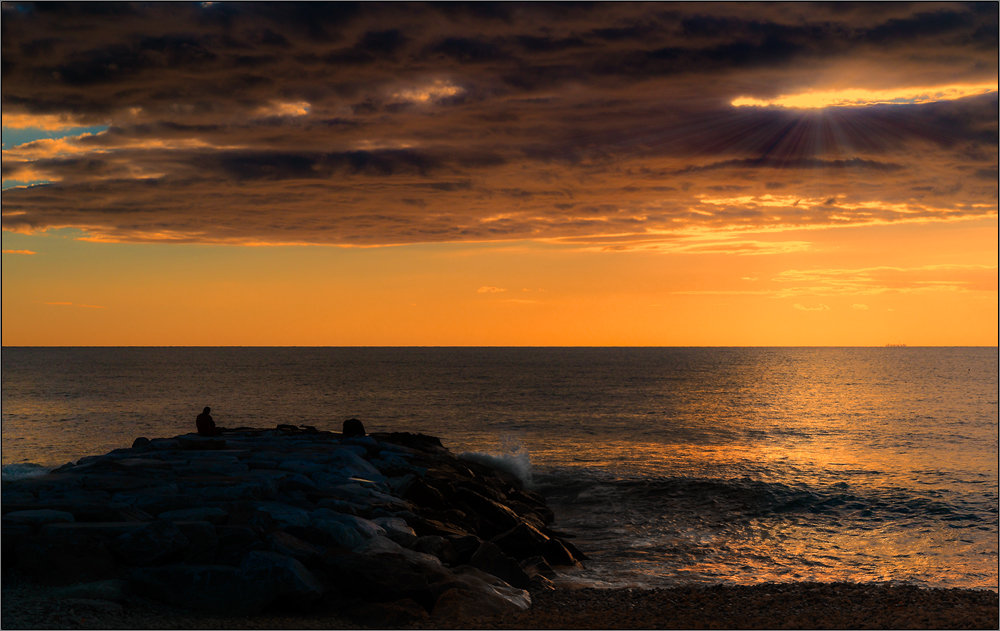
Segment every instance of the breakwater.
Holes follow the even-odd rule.
[[[82,459],[41,476],[3,483],[3,562],[41,583],[67,586],[76,597],[113,600],[125,591],[141,594],[175,606],[211,613],[247,615],[272,607],[335,612],[370,623],[403,624],[520,612],[531,606],[530,591],[550,589],[559,567],[578,565],[586,557],[562,533],[549,529],[554,517],[541,496],[524,488],[516,476],[481,463],[457,458],[434,437],[410,433],[380,433],[353,436],[281,424],[269,430],[240,428],[213,438],[191,434],[172,438],[136,439],[132,447]]]

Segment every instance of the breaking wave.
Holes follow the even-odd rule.
[[[480,452],[464,452],[457,454],[459,458],[488,465],[512,474],[519,478],[525,485],[530,487],[532,483],[532,474],[530,456],[528,450],[520,440],[510,435],[502,435],[498,450],[492,453]]]
[[[2,471],[0,471],[0,481],[7,482],[43,475],[52,470],[52,468],[32,463],[16,463],[2,466]]]

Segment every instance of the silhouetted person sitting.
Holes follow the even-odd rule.
[[[211,415],[210,414],[210,407],[205,407],[203,412],[197,416],[196,423],[198,434],[205,436],[216,436],[222,434],[221,428],[217,428]]]
[[[343,437],[347,438],[352,437],[362,437],[366,436],[365,428],[360,420],[352,418],[347,420],[343,424]]]

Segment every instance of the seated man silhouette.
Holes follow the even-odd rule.
[[[210,414],[210,407],[205,407],[203,412],[197,416],[196,423],[198,434],[204,436],[217,436],[222,434],[222,428],[217,428],[211,415]]]

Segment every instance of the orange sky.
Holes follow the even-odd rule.
[[[44,13],[25,5],[3,5],[3,345],[909,345],[997,345],[997,5],[694,5],[612,5],[571,12],[552,6],[501,5],[496,16],[470,8],[411,5],[387,14],[385,5],[295,7],[155,5],[129,8],[114,16],[81,7]]]

